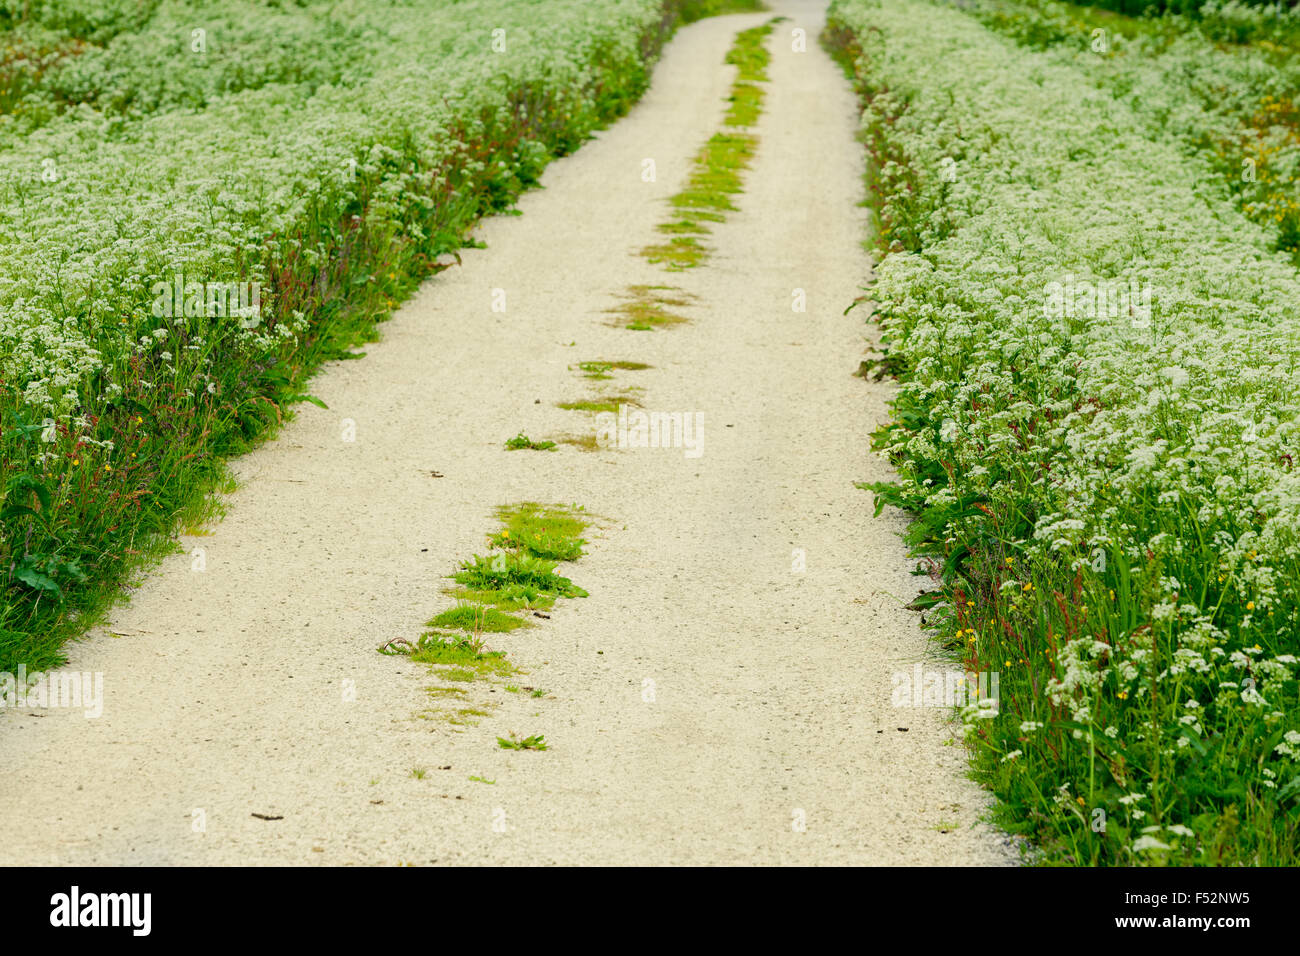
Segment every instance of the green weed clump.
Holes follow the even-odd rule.
[[[556,597],[586,597],[588,593],[566,578],[554,572],[557,562],[538,559],[526,553],[501,552],[491,556],[475,556],[462,564],[462,569],[452,576],[458,584],[477,590],[505,594],[519,587],[534,589],[538,592]]]
[[[586,412],[596,414],[606,412],[617,413],[619,406],[624,405],[639,406],[640,402],[634,395],[625,393],[618,395],[594,399],[581,399],[557,403],[557,407],[566,410]]]
[[[531,440],[521,432],[515,437],[506,441],[505,446],[507,450],[535,450],[548,451],[553,450],[557,447],[557,443],[549,440],[537,441]]]
[[[446,629],[461,630],[473,633],[485,632],[496,633],[508,632],[523,627],[529,626],[527,621],[494,608],[472,603],[464,603],[440,613],[429,622],[430,627]]]
[[[553,606],[558,595],[527,585],[518,584],[490,589],[461,587],[448,589],[448,593],[459,600],[486,605],[499,610],[509,612],[524,610],[546,610]]]
[[[650,262],[663,265],[667,271],[680,271],[698,266],[707,261],[710,251],[701,239],[711,233],[706,223],[724,222],[726,214],[737,209],[731,198],[742,190],[742,172],[750,163],[758,144],[757,136],[742,130],[756,123],[761,113],[764,93],[759,83],[766,80],[766,68],[771,58],[764,44],[774,26],[770,23],[740,32],[727,55],[726,62],[738,65],[740,70],[729,97],[731,103],[725,122],[729,128],[712,136],[695,158],[687,186],[668,200],[679,215],[676,219],[659,225],[658,230],[668,236],[667,241],[646,246],[640,251]]]
[[[623,302],[617,306],[607,309],[607,313],[618,317],[611,325],[637,331],[645,331],[677,325],[689,321],[686,317],[670,310],[691,305],[695,301],[693,296],[676,287],[661,285],[632,285],[622,294]],[[593,378],[608,377],[593,374]]]
[[[507,658],[504,652],[485,650],[481,640],[467,635],[447,636],[435,633],[425,634],[409,656],[414,661],[439,667],[439,676],[454,682],[471,682],[480,678],[509,676],[518,670]]]
[[[497,517],[504,522],[504,527],[488,539],[493,547],[507,550],[522,549],[535,558],[558,561],[576,561],[583,553],[583,545],[588,542],[580,536],[589,523],[580,510],[542,505],[534,502],[527,502],[498,509]]]
[[[451,576],[457,586],[446,589],[459,603],[433,616],[417,642],[393,641],[381,648],[382,653],[404,653],[414,661],[432,666],[439,678],[455,683],[502,679],[519,671],[504,652],[486,649],[484,635],[509,633],[533,626],[532,614],[551,609],[560,598],[587,597],[587,592],[554,570],[561,561],[575,561],[583,555],[583,533],[591,521],[581,507],[523,502],[498,508],[496,514],[503,526],[489,537],[490,555],[473,555]],[[484,712],[470,707],[452,711],[431,711],[428,715],[456,725],[472,725]],[[444,688],[431,688],[432,697],[451,698]]]
[[[584,373],[584,377],[595,380],[608,380],[612,378],[611,372],[617,370],[627,370],[634,371],[647,369],[651,367],[643,362],[621,361],[586,361],[578,363],[578,369]]]

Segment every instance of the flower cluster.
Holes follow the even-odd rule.
[[[1049,51],[1128,106],[1148,128],[1148,135],[1169,134],[1181,142],[1185,151],[1215,169],[1247,215],[1271,231],[1279,247],[1290,252],[1300,264],[1300,14],[1247,7],[1230,1],[1222,6],[1207,4],[1199,18],[1170,17],[1157,20],[1129,20],[1112,16],[1078,19],[1077,9],[1055,0],[979,0],[970,10],[982,22],[1032,48]],[[1264,39],[1249,45],[1225,45],[1223,31],[1214,27],[1230,21],[1287,26],[1290,43],[1285,47]]]

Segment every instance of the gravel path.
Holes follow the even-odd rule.
[[[891,675],[934,657],[906,604],[919,588],[898,539],[900,517],[872,518],[871,497],[852,482],[886,476],[866,437],[885,416],[888,386],[851,377],[863,350],[863,311],[842,315],[867,272],[854,100],[841,74],[817,44],[822,3],[778,2],[776,31],[760,145],[735,212],[712,236],[718,254],[704,267],[670,276],[639,257],[701,144],[720,126],[734,69],[722,60],[736,33],[769,15],[718,17],[682,29],[667,50],[648,94],[623,121],[547,171],[543,188],[521,198],[522,216],[491,219],[478,232],[488,245],[429,282],[386,326],[364,361],[331,364],[311,386],[330,409],[305,405],[279,438],[234,465],[242,483],[209,535],[182,541],[203,551],[204,571],[188,553],[165,560],[106,629],[70,649],[72,669],[104,672],[104,716],[88,721],[79,711],[9,712],[0,718],[2,863],[183,864],[601,863],[1002,864],[1015,859],[1004,838],[977,822],[987,799],[964,775],[964,759],[944,710],[891,707]],[[529,672],[517,682],[550,691],[542,700],[477,683],[470,696],[489,715],[460,728],[429,714],[428,669],[374,651],[386,639],[413,636],[448,600],[439,590],[458,560],[482,549],[494,505],[521,500],[578,502],[602,517],[586,557],[567,571],[592,596],[560,604],[550,620],[493,641]],[[679,449],[504,452],[502,442],[522,430],[535,439],[593,429],[589,417],[554,404],[595,394],[597,384],[638,385],[646,409],[701,413],[704,454],[690,459]],[[697,297],[686,325],[647,333],[610,327],[605,313],[629,285],[669,283]],[[571,369],[578,360],[646,361],[654,368],[593,384]],[[494,739],[509,732],[546,735],[548,752],[504,752]],[[792,28],[807,30],[808,52],[792,51]],[[656,160],[657,181],[641,181],[644,158]],[[491,311],[493,289],[506,290],[506,312]],[[794,288],[806,292],[807,312],[791,311]],[[794,549],[806,552],[806,572],[792,571]]]

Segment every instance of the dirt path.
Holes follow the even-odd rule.
[[[633,253],[650,241],[698,146],[720,126],[733,69],[722,61],[735,33],[768,15],[713,18],[681,30],[656,71],[653,88],[627,118],[545,173],[545,188],[521,199],[522,215],[483,223],[486,246],[435,279],[388,324],[364,361],[333,364],[312,385],[330,410],[306,406],[279,439],[237,463],[242,487],[228,498],[228,518],[185,546],[204,549],[205,571],[187,554],[166,560],[111,626],[71,649],[73,669],[104,672],[105,707],[97,721],[75,712],[7,713],[0,721],[2,862],[121,864],[742,863],[993,864],[1013,859],[1004,841],[975,822],[984,803],[940,710],[891,707],[891,675],[929,657],[926,640],[902,605],[918,591],[897,536],[899,520],[871,519],[871,499],[852,482],[885,475],[866,438],[884,416],[888,389],[850,376],[862,352],[862,313],[841,314],[866,273],[854,104],[842,76],[817,45],[821,3],[773,3],[793,21],[777,26],[760,145],[735,213],[712,237],[719,254],[705,267],[670,276]],[[523,499],[579,503],[608,519],[572,575],[592,596],[565,603],[541,626],[492,641],[530,672],[521,682],[551,691],[545,699],[481,688],[492,713],[464,729],[416,716],[430,706],[427,669],[374,651],[384,639],[413,636],[449,600],[438,591],[458,560],[482,549],[494,505]],[[704,454],[692,460],[680,450],[505,452],[501,443],[521,430],[536,438],[591,429],[590,419],[554,404],[594,393],[572,364],[609,357],[652,364],[616,383],[641,385],[646,409],[702,413]],[[609,327],[605,313],[629,285],[671,282],[699,298],[689,324],[649,333]],[[545,734],[548,752],[503,752],[496,735]],[[794,26],[808,34],[808,52],[791,51]],[[791,312],[793,289],[806,290],[807,313]],[[492,289],[505,289],[507,312],[491,312]],[[644,158],[656,160],[657,182],[641,182]],[[806,572],[792,572],[793,549],[806,550]],[[342,441],[343,419],[355,422],[355,442]]]

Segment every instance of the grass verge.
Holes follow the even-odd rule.
[[[1300,277],[1266,231],[1242,215],[1203,164],[1139,119],[1126,103],[1097,93],[1079,67],[1051,54],[1027,51],[961,14],[918,0],[835,0],[825,40],[848,67],[862,100],[878,258],[871,298],[897,387],[890,421],[873,438],[895,466],[897,481],[869,485],[877,500],[914,514],[906,539],[931,587],[914,605],[962,670],[997,681],[995,713],[968,699],[961,710],[975,773],[998,794],[997,822],[1033,840],[1042,863],[1074,865],[1295,865],[1300,845],[1300,521],[1293,468],[1300,432],[1300,328],[1294,320]]]

